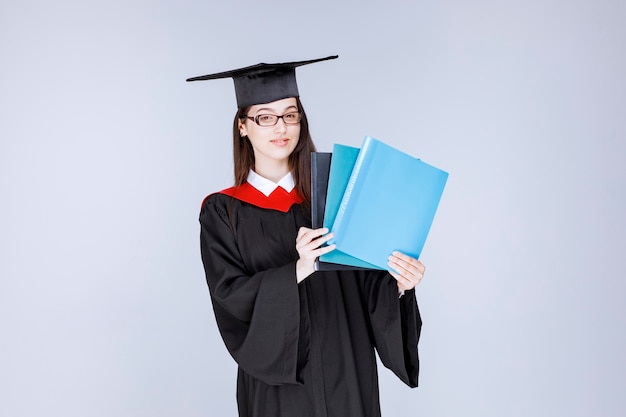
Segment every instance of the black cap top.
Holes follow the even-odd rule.
[[[233,78],[238,108],[247,107],[256,104],[263,104],[286,98],[299,96],[295,74],[295,68],[304,65],[326,60],[339,58],[335,55],[322,58],[303,61],[270,64],[262,63],[234,70],[211,74],[187,79],[186,81],[195,81],[225,78]]]

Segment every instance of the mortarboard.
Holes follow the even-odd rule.
[[[339,57],[336,55],[323,58],[303,61],[270,64],[262,63],[234,70],[200,76],[187,79],[188,82],[193,81],[209,80],[225,78],[232,78],[234,82],[237,106],[241,108],[256,104],[268,103],[285,98],[299,96],[295,74],[295,68],[304,65],[337,58]]]

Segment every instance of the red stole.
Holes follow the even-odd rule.
[[[238,187],[236,186],[218,192],[224,194],[261,208],[277,210],[283,212],[288,212],[290,208],[293,204],[300,204],[305,200],[299,194],[295,188],[290,192],[279,186],[268,196],[267,196],[247,182]]]

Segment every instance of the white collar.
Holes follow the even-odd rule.
[[[274,190],[280,186],[288,192],[291,192],[295,186],[294,180],[291,171],[276,183],[268,179],[263,177],[256,173],[252,170],[250,170],[248,175],[247,182],[266,196],[269,196]]]

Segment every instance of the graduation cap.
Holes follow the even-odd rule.
[[[295,68],[301,66],[322,61],[339,58],[335,55],[322,58],[302,61],[268,64],[262,63],[234,70],[200,76],[187,79],[188,82],[226,78],[232,78],[234,82],[237,104],[241,108],[257,104],[263,104],[286,98],[299,96],[295,74]]]

